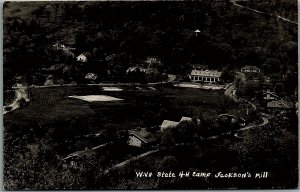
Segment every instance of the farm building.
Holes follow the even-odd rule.
[[[60,49],[66,48],[67,47],[63,44],[58,42],[56,44],[52,45],[55,49],[59,50]]]
[[[198,64],[191,64],[189,65],[193,68],[192,69],[204,70],[208,70],[208,65]]]
[[[276,95],[276,93],[268,91],[266,92],[264,92],[263,95],[263,99],[267,101],[278,100],[282,99],[280,97]]]
[[[190,117],[185,117],[183,116],[180,120],[179,122],[167,120],[164,120],[160,126],[162,132],[166,129],[176,127],[180,122],[185,121],[190,121],[188,122],[192,121],[192,118]],[[197,120],[197,124],[200,124],[200,120],[198,118]]]
[[[126,71],[126,73],[137,71],[139,70],[141,72],[146,72],[148,69],[147,68],[135,66],[136,67],[129,67]]]
[[[88,73],[85,75],[85,79],[90,80],[95,80],[99,77],[95,74],[93,73]]]
[[[76,57],[76,59],[77,61],[85,63],[89,61],[88,60],[91,55],[89,52],[85,52],[87,53],[83,53]]]
[[[183,116],[180,121],[180,122],[185,121],[192,121],[192,118],[190,117],[185,117]]]
[[[247,65],[241,68],[241,72],[254,73],[260,73],[261,71],[258,67],[249,65]]]
[[[160,127],[161,127],[161,130],[162,132],[167,129],[170,128],[176,127],[179,123],[179,122],[172,121],[168,120],[164,120]]]
[[[133,67],[129,67],[126,71],[126,73],[132,72],[136,72],[138,71],[142,72],[146,74],[157,73],[159,73],[157,69],[152,68],[148,68],[137,66]]]
[[[143,147],[148,146],[156,142],[158,140],[155,137],[155,135],[145,130],[147,129],[143,128],[141,130],[137,131],[133,130],[129,131],[129,137],[128,144],[132,146],[139,147]]]
[[[161,63],[160,59],[159,59],[156,57],[146,57],[148,58],[144,61],[147,65],[148,63],[148,66],[152,64],[160,64]]]
[[[208,82],[210,83],[215,82],[219,82],[220,80],[221,72],[214,70],[203,70],[193,69],[190,75],[189,76],[191,80],[191,81],[196,82]]]
[[[185,117],[183,116],[180,120],[180,122],[185,121],[191,122],[194,120],[190,117]],[[200,119],[196,119],[196,122],[194,122],[198,125],[200,125],[201,122]]]
[[[67,57],[71,57],[74,58],[75,56],[73,52],[70,50],[75,48],[72,48],[68,47],[61,43],[57,43],[53,45],[51,46],[53,46],[55,50],[61,50],[63,55]]]

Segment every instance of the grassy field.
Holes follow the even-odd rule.
[[[4,116],[4,124],[10,136],[19,137],[29,133],[32,137],[39,132],[54,132],[52,138],[61,146],[65,146],[64,149],[69,152],[100,144],[107,141],[100,138],[91,139],[77,138],[83,135],[93,133],[98,133],[109,134],[107,129],[121,130],[122,129],[133,129],[137,127],[160,125],[164,119],[179,121],[182,116],[194,116],[198,114],[211,118],[216,117],[219,113],[219,102],[224,96],[222,91],[203,90],[197,89],[172,87],[166,88],[159,88],[155,91],[144,88],[141,91],[131,87],[120,86],[125,91],[103,91],[101,87],[97,86],[77,86],[75,87],[35,88],[31,88],[31,101],[28,105],[23,107]],[[67,96],[75,95],[79,96],[88,95],[98,95],[106,95],[122,99],[122,101],[102,102],[88,102],[73,98]],[[33,129],[32,134],[28,131]],[[65,147],[73,145],[73,147]]]
[[[49,148],[45,161],[54,157],[54,154],[64,157],[70,153],[107,142],[103,137],[79,137],[92,132],[106,134],[112,138],[116,135],[110,135],[109,129],[130,129],[146,125],[148,120],[152,124],[160,124],[162,118],[177,121],[183,116],[189,116],[196,113],[200,113],[205,117],[212,117],[219,114],[220,108],[220,100],[224,99],[223,91],[217,91],[169,87],[159,88],[155,91],[121,87],[124,91],[103,91],[99,86],[77,86],[75,87],[64,87],[31,89],[32,96],[29,105],[23,107],[4,116],[4,134],[12,138],[7,143],[5,135],[4,149],[7,155],[5,159],[14,159],[14,163],[20,161],[19,157],[26,153],[29,144],[44,141],[45,148]],[[174,147],[134,162],[112,173],[106,183],[99,183],[98,178],[94,178],[92,185],[113,189],[123,188],[144,189],[152,189],[157,188],[166,189],[179,188],[191,189],[223,187],[253,188],[254,185],[263,188],[272,186],[287,187],[286,183],[296,184],[297,174],[296,168],[297,162],[297,138],[290,128],[296,128],[277,118],[272,120],[268,126],[251,129],[241,133],[242,140],[234,140],[230,138],[222,138],[185,147]],[[247,179],[245,183],[238,179],[228,180],[210,178],[206,180],[202,178],[164,180],[164,179],[151,178],[146,180],[135,176],[135,171],[168,171],[174,166],[180,171],[195,171],[216,173],[220,171],[229,172],[255,172],[270,171],[271,177],[263,180]],[[97,165],[107,168],[142,152],[124,145],[115,147],[109,146],[98,153],[95,161]],[[114,102],[87,102],[67,97],[71,95],[89,95],[91,94],[100,94],[120,98],[125,100]],[[6,170],[14,170],[15,163],[6,164]],[[230,105],[226,110],[233,110],[238,106]],[[33,124],[42,125],[31,131]],[[52,130],[49,138],[45,133]],[[27,157],[26,162],[31,158],[31,152]],[[90,169],[99,173],[96,167]],[[27,169],[27,163],[23,171]],[[56,122],[55,126],[50,123]],[[58,168],[60,174],[62,169]],[[282,178],[283,174],[287,178]]]
[[[32,98],[30,103],[26,106],[5,116],[4,118],[5,122],[18,120],[19,121],[31,119],[40,122],[50,122],[61,119],[67,120],[74,118],[81,118],[91,116],[97,114],[102,114],[100,118],[105,118],[109,122],[115,121],[115,123],[120,123],[124,120],[130,121],[136,119],[136,116],[142,115],[136,113],[143,109],[145,114],[148,106],[163,108],[176,108],[180,113],[172,119],[175,120],[183,115],[187,116],[192,114],[193,110],[206,111],[213,110],[218,111],[218,105],[219,101],[223,96],[223,92],[183,88],[170,88],[158,89],[157,91],[145,90],[132,90],[125,88],[125,91],[113,92],[102,91],[100,87],[96,86],[91,87],[77,86],[79,87],[49,88],[31,89]],[[124,99],[124,101],[110,102],[93,102],[91,103],[67,97],[71,95],[90,95],[92,94],[101,94]],[[109,120],[110,116],[114,119]]]

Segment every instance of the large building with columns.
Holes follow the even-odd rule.
[[[193,82],[205,82],[209,83],[218,82],[220,81],[221,73],[221,72],[214,70],[203,70],[193,69],[189,77]]]

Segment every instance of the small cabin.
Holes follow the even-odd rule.
[[[129,131],[129,138],[127,143],[129,144],[127,145],[138,147],[145,147],[149,146],[153,144],[157,141],[157,139],[153,133],[147,131],[146,128],[143,128],[139,130],[133,130]]]
[[[241,68],[241,72],[252,73],[260,73],[261,71],[258,67],[249,65],[247,65]]]

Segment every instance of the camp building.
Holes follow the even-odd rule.
[[[210,83],[215,82],[220,82],[221,72],[214,70],[203,70],[193,69],[191,72],[191,74],[189,76],[191,80],[191,81],[196,82],[206,82]]]

